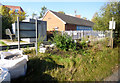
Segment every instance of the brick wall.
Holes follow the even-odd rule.
[[[53,31],[55,27],[58,27],[58,31],[65,31],[65,24],[59,19],[49,11],[48,12],[44,18],[43,17],[43,21],[47,21],[47,31]]]
[[[70,24],[66,24],[65,26],[65,30],[76,30],[76,25]]]

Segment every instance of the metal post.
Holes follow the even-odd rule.
[[[112,16],[112,24],[111,35],[111,48],[113,48],[113,26],[114,18]]]
[[[18,48],[20,51],[20,32],[19,21],[19,17],[17,17],[17,26],[18,38]]]
[[[37,18],[35,22],[36,32],[36,56],[38,52],[37,40],[38,36],[38,27]]]
[[[2,39],[2,16],[0,14],[0,39]]]

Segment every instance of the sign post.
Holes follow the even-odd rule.
[[[38,52],[37,40],[38,36],[38,34],[37,36],[38,32],[38,28],[37,17],[35,21],[36,33],[36,56]]]
[[[17,26],[18,38],[18,48],[20,51],[20,32],[19,21],[19,17],[17,17]]]
[[[115,22],[113,17],[112,16],[112,21],[109,21],[109,29],[111,29],[111,32],[110,43],[111,48],[113,48],[113,29],[115,29]]]

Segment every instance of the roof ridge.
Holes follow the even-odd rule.
[[[94,24],[92,21],[83,19],[84,18],[78,18],[74,16],[69,16],[71,15],[64,14],[50,10],[49,11],[51,12],[64,21],[64,22],[77,25],[88,26],[93,26]]]
[[[60,14],[68,16],[79,19],[87,21],[88,21],[92,22],[90,20],[86,20],[82,18],[77,18],[77,17],[65,14],[64,14],[57,12],[50,10],[48,11],[50,11],[54,13],[54,12]]]
[[[12,6],[14,5],[2,5],[5,6]],[[15,7],[20,7],[22,6],[13,6]]]

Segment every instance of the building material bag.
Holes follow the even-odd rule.
[[[13,78],[17,78],[21,76],[24,76],[26,74],[27,66],[28,56],[27,55],[23,55],[22,52],[23,51],[15,50],[14,51],[6,52],[1,52],[0,67],[7,68],[9,71],[12,79]]]
[[[10,74],[6,68],[4,68],[0,67],[0,83],[3,82],[11,83],[9,82],[11,81]]]

